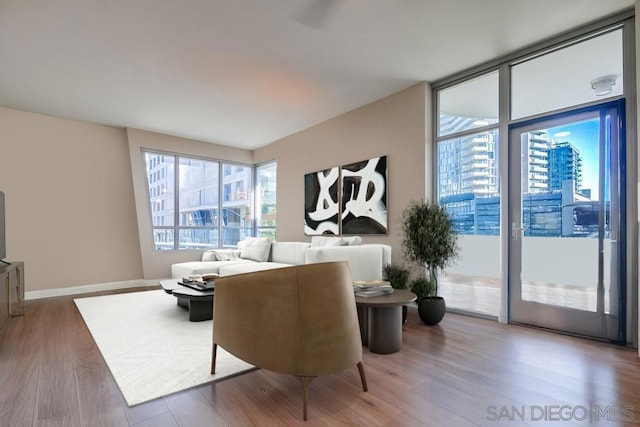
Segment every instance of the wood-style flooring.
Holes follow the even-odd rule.
[[[311,383],[308,422],[302,422],[301,384],[297,378],[261,370],[179,393],[131,408],[127,406],[73,302],[73,296],[27,301],[25,316],[10,318],[0,331],[0,426],[283,426],[296,425],[319,426],[399,426],[640,425],[640,363],[637,350],[543,331],[448,313],[439,326],[429,327],[422,324],[412,308],[404,328],[402,351],[391,355],[375,355],[364,349],[364,362],[369,390],[363,393],[356,367],[343,373],[318,378]]]

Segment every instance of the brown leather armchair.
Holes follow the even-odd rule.
[[[289,267],[223,277],[216,280],[214,302],[212,373],[215,373],[216,351],[218,345],[235,356],[257,367],[277,372],[294,375],[300,378],[303,386],[303,418],[307,421],[307,406],[309,385],[316,376],[340,372],[354,365],[358,367],[363,389],[368,391],[362,359],[362,347],[349,264],[343,261]]]

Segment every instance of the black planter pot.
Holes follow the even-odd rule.
[[[445,314],[446,307],[444,298],[440,297],[426,297],[428,298],[423,298],[417,301],[418,307],[418,312],[419,316],[424,323],[428,325],[436,325],[442,320]]]
[[[407,313],[408,311],[407,306],[402,305],[402,324],[404,325],[406,323],[407,317]]]

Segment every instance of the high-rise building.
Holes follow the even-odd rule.
[[[498,195],[497,149],[496,151],[497,129],[476,134],[464,136],[441,142],[438,146],[439,185],[438,194],[440,198],[462,194],[473,194],[481,196]],[[440,119],[440,129],[445,134],[453,134],[460,131],[473,128],[473,123],[479,119],[473,118],[465,118],[446,116],[442,115]]]
[[[522,151],[523,159],[521,168],[522,180],[522,193],[543,193],[549,191],[549,153],[551,145],[547,132],[543,131],[533,131],[523,135],[522,144]]]
[[[582,188],[582,161],[580,152],[571,144],[566,142],[555,142],[552,146],[549,155],[549,166],[550,190],[563,190],[563,181],[572,180],[575,182],[575,186],[574,191],[580,192]]]

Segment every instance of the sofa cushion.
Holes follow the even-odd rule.
[[[385,258],[384,245],[378,244],[373,244],[369,245],[350,246],[332,247],[320,247],[310,248],[305,251],[305,264],[309,264],[336,261],[348,261],[351,271],[353,280],[378,280],[382,279],[382,271]]]
[[[304,253],[306,249],[310,247],[310,244],[305,242],[276,242],[274,241],[271,246],[271,260],[274,262],[295,265],[303,265],[305,261]]]
[[[251,237],[247,237],[238,245],[241,251],[240,258],[261,262],[264,262],[268,261],[271,247],[271,238]]]

